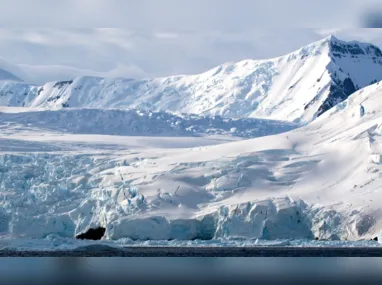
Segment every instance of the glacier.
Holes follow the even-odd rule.
[[[382,123],[381,118],[382,71],[382,54],[376,46],[355,42],[346,42],[330,37],[277,59],[228,63],[200,75],[141,80],[85,77],[37,86],[12,78],[0,81],[0,248],[70,248],[90,244],[102,244],[116,246],[238,246],[269,245],[292,246],[346,246],[350,245],[379,246],[375,239],[382,240],[382,213],[380,209],[382,164]],[[106,228],[102,240],[94,242],[75,240],[76,236],[96,227]],[[360,106],[364,106],[364,113],[360,114]]]
[[[4,133],[14,131],[30,129],[31,126],[49,131],[63,132],[77,134],[92,134],[130,136],[163,136],[161,137],[181,136],[224,135],[245,138],[251,138],[285,132],[293,129],[299,127],[299,124],[281,121],[263,119],[247,118],[235,119],[218,116],[205,116],[181,114],[176,115],[164,111],[159,112],[131,109],[100,109],[78,108],[68,108],[56,110],[49,110],[30,108],[8,108],[0,107],[0,128]]]
[[[310,124],[277,134],[223,143],[183,148],[145,146],[143,138],[139,147],[134,144],[132,135],[121,136],[95,135],[79,135],[62,129],[49,130],[48,120],[40,125],[39,114],[24,107],[23,112],[13,109],[1,115],[13,115],[7,119],[13,122],[22,117],[31,119],[18,122],[29,122],[28,128],[0,135],[0,193],[1,215],[0,229],[4,236],[18,238],[48,239],[53,236],[69,239],[91,228],[102,226],[107,230],[104,239],[111,241],[180,240],[228,240],[233,238],[255,240],[324,240],[353,241],[373,239],[381,232],[379,204],[380,151],[380,103],[381,85],[376,83],[351,96],[339,106],[332,109]],[[28,151],[28,142],[61,147],[56,149]],[[7,140],[19,141],[26,149],[9,150],[5,147]],[[65,109],[56,112],[84,112],[86,117],[87,109]],[[360,101],[365,107],[365,115],[360,118],[359,111]],[[97,147],[100,142],[106,143],[106,147]],[[194,138],[203,141],[204,136]]]

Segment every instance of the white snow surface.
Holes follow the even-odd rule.
[[[380,203],[382,196],[382,80],[382,52],[371,44],[341,41],[331,36],[283,57],[267,60],[250,60],[224,64],[202,74],[142,80],[87,77],[35,86],[20,80],[28,78],[0,58],[0,247],[67,248],[90,243],[73,240],[75,236],[95,227],[104,227],[106,232],[100,244],[127,245],[223,246],[230,245],[312,245],[315,239],[321,240],[316,245],[328,245],[325,240],[337,246],[358,245],[375,246],[368,240],[377,237],[382,240],[382,213]],[[361,117],[360,106],[366,110]]]
[[[165,111],[206,115],[220,115],[226,117],[251,117],[303,122],[311,122],[320,114],[320,108],[331,95],[332,106],[342,101],[347,95],[333,95],[332,86],[340,86],[346,78],[350,79],[356,90],[382,79],[382,52],[371,44],[355,42],[345,42],[331,36],[320,41],[313,43],[285,56],[267,60],[249,60],[227,63],[197,75],[182,75],[162,78],[139,80],[117,78],[81,77],[61,82],[51,82],[41,86],[34,86],[23,83],[0,81],[0,106],[24,106],[53,108],[72,107],[105,108],[134,108],[158,111]]]
[[[264,136],[241,140],[224,131],[206,132],[203,123],[198,123],[199,131],[192,137],[168,124],[157,123],[159,132],[168,136],[138,136],[139,132],[131,134],[130,124],[125,132],[119,120],[133,118],[138,122],[137,129],[156,126],[151,121],[164,116],[171,122],[178,121],[193,124],[193,120],[205,120],[214,123],[214,119],[194,117],[178,117],[170,114],[123,110],[68,109],[52,111],[23,108],[1,108],[0,120],[0,229],[3,239],[34,238],[57,242],[68,239],[91,228],[101,226],[106,228],[104,239],[110,241],[201,240],[237,239],[256,240],[343,240],[354,241],[379,237],[382,229],[381,219],[382,131],[382,83],[376,83],[357,92],[310,124],[287,132]],[[97,122],[104,121],[107,128],[94,131]],[[365,115],[360,118],[360,103],[365,107]],[[215,129],[221,124],[218,117]],[[79,117],[77,126],[71,125]],[[275,128],[283,127],[279,121]],[[245,120],[241,124],[251,123]]]

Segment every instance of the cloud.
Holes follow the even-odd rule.
[[[382,34],[380,30],[360,30],[353,28],[361,23],[362,14],[372,7],[381,6],[378,1],[371,0],[355,1],[350,6],[348,0],[331,0],[311,1],[308,6],[305,0],[293,0],[287,1],[265,0],[207,0],[182,1],[174,0],[107,0],[66,0],[58,1],[42,0],[28,1],[14,0],[10,1],[4,0],[0,12],[0,24],[9,28],[0,28],[0,56],[13,63],[20,64],[32,72],[32,66],[40,66],[34,72],[33,79],[39,81],[55,78],[60,81],[65,76],[87,73],[92,74],[114,74],[120,76],[150,77],[199,73],[226,62],[247,59],[261,59],[281,56],[332,33],[340,38],[367,41],[382,45]],[[41,66],[53,72],[42,72]],[[62,67],[64,71],[58,72],[58,66]]]
[[[154,34],[155,37],[161,39],[174,39],[178,38],[179,35],[175,33],[158,32]]]
[[[3,0],[0,12],[0,25],[8,27],[39,27],[68,28],[121,27],[136,30],[151,30],[155,28],[162,31],[167,31],[172,29],[181,30],[213,30],[238,31],[252,27],[271,28],[283,27],[288,28],[300,28],[305,27],[320,28],[343,27],[358,27],[363,13],[372,7],[381,7],[380,0],[353,0],[350,5],[348,0],[330,0],[310,1],[308,6],[306,0],[239,0],[207,0],[180,1],[176,0],[83,0],[63,0],[59,1],[43,0]]]
[[[317,28],[316,33],[319,35],[324,38],[325,37],[329,36],[330,35],[334,35],[339,33],[344,29],[340,28],[330,28],[328,29],[318,29]]]
[[[368,10],[370,11],[366,11],[363,16],[363,23],[364,27],[369,28],[382,28],[382,10],[377,11],[373,10]]]

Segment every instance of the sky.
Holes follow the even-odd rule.
[[[37,0],[33,1],[5,0],[0,11],[0,56],[0,67],[8,63],[7,67],[20,68],[29,82],[40,84],[49,81],[70,79],[76,76],[86,75],[112,77],[140,78],[199,73],[226,62],[247,59],[265,59],[283,55],[332,34],[343,40],[356,40],[370,42],[382,47],[382,29],[360,29],[366,26],[380,27],[378,12],[381,5],[372,0],[353,1],[351,6],[348,0],[323,0],[312,2],[307,5],[305,0],[276,1],[236,0],[195,0],[191,1],[171,0],[126,0],[122,1],[112,0],[71,0],[53,1]],[[14,15],[10,12],[22,5],[23,9]],[[42,10],[36,2],[42,4]],[[109,28],[96,28],[102,26]]]

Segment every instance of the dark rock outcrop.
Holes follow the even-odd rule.
[[[90,229],[85,233],[80,234],[76,236],[77,239],[86,240],[100,240],[104,235],[106,231],[106,229],[102,227],[99,227],[95,229]]]
[[[329,95],[325,101],[322,104],[318,110],[316,114],[316,117],[318,117],[331,108],[345,100],[352,94],[358,90],[351,79],[350,78],[346,78],[345,80],[341,82],[342,81],[335,80],[330,87],[330,91]]]

